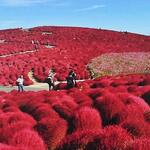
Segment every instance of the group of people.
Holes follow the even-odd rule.
[[[56,90],[57,88],[56,81],[56,77],[55,79],[56,74],[55,69],[52,68],[49,72],[49,74],[46,80],[46,82],[47,82],[49,86],[49,90]],[[75,72],[72,70],[71,70],[66,78],[67,84],[67,85],[66,89],[69,89],[74,87],[77,86],[76,78],[77,79]]]
[[[48,76],[46,79],[46,83],[48,84],[49,88],[49,90],[57,90],[56,79],[56,73],[54,68],[50,69]],[[72,70],[71,70],[66,78],[67,84],[66,89],[69,89],[74,87],[77,86],[76,78],[77,79],[75,72]],[[23,92],[24,90],[24,79],[22,74],[16,81],[16,85],[18,86],[18,92]]]

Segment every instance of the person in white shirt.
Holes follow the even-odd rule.
[[[22,74],[17,80],[16,83],[17,81],[18,91],[19,92],[23,91],[22,92],[25,90],[24,89],[23,85],[24,81],[23,76]]]

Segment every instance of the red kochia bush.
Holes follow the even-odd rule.
[[[57,85],[57,89],[61,90],[66,89],[67,85],[66,83],[60,83]]]
[[[128,92],[133,94],[136,95],[134,94],[139,93],[139,87],[136,85],[131,85],[130,86],[129,85],[127,89],[128,91]]]
[[[116,87],[116,86],[125,85],[129,82],[128,81],[123,79],[121,77],[117,79],[114,79],[112,83],[111,82],[111,86]]]
[[[127,131],[118,126],[109,126],[105,128],[104,127],[103,133],[99,140],[99,148],[97,149],[102,150],[121,150],[125,147],[128,142],[132,140],[131,136],[126,132]]]
[[[140,98],[144,93],[146,93],[150,91],[150,85],[146,85],[144,86],[139,86],[140,88],[139,87],[140,95],[139,94]]]
[[[149,122],[150,124],[150,111],[146,111],[144,114],[144,117],[145,121]]]
[[[13,146],[8,145],[0,143],[0,150],[29,150],[27,148],[23,147],[21,148],[20,146],[20,148]]]
[[[77,84],[80,91],[82,91],[90,88],[90,83],[88,83],[85,81],[83,82],[78,82],[78,84]],[[91,82],[91,81],[90,80],[90,82]]]
[[[142,110],[142,112],[144,112],[149,111],[150,109],[149,105],[141,98],[137,96],[135,96],[131,94],[127,93],[119,93],[116,95],[118,95],[122,102],[126,105],[132,105],[130,104],[138,105],[136,106]]]
[[[19,147],[23,147],[23,146],[28,148],[30,150],[46,150],[46,148],[43,141],[39,136],[37,132],[31,130],[25,129],[26,130],[22,130],[16,133],[12,138],[12,139],[9,143],[12,145]]]
[[[17,107],[17,105],[15,104],[16,103],[11,100],[7,100],[4,98],[0,96],[0,109],[4,111],[7,111],[8,108],[8,111],[10,107]]]
[[[121,150],[125,147],[128,142],[132,141],[132,139],[128,133],[125,130],[118,126],[109,126],[103,130],[86,130],[74,132],[73,134],[69,135],[65,138],[62,141],[59,145],[56,150],[77,150],[81,149],[90,150],[110,150],[114,149],[117,150]]]
[[[144,120],[144,118],[143,113],[144,115],[143,109],[136,104],[133,103],[129,105],[126,105],[126,110],[124,111],[128,113],[127,119],[131,119],[132,120],[133,119],[134,121],[134,117],[135,118],[142,121]]]
[[[21,130],[26,129],[32,129],[33,126],[29,123],[24,121],[21,121],[17,122],[13,124],[13,123],[9,125],[5,126],[4,125],[1,129],[0,127],[0,141],[3,142],[7,143],[12,137],[13,135]]]
[[[10,100],[8,100],[1,98],[0,99],[0,108],[2,112],[17,112],[20,110],[16,107],[18,106],[15,104],[16,103]]]
[[[134,104],[126,105],[126,109],[125,112],[127,113],[127,117],[126,118],[120,125],[124,128],[135,137],[148,136],[149,138],[150,134],[150,125],[149,127],[148,123],[145,122],[144,117],[144,113],[141,108],[136,105],[133,103]]]
[[[74,118],[73,123],[74,121],[74,126],[75,130],[74,128],[75,131],[88,130],[92,129],[94,130],[98,129],[97,130],[102,128],[102,124],[101,117],[99,113],[96,109],[88,107],[81,107],[80,109],[75,112]]]
[[[69,94],[72,98],[73,96],[74,101],[78,104],[79,104],[80,107],[85,106],[91,106],[93,104],[92,99],[81,91],[80,91],[77,89],[71,89],[69,92]]]
[[[18,108],[14,106],[9,106],[11,107],[5,107],[3,110],[4,113],[9,112],[19,112],[20,111],[19,108]]]
[[[40,102],[33,100],[35,99],[31,99],[27,97],[23,98],[21,98],[23,99],[16,103],[18,103],[18,108],[19,106],[20,110],[24,112],[32,115],[32,114],[36,108],[40,103]],[[33,98],[32,95],[28,94],[32,97]]]
[[[87,150],[97,150],[98,148],[99,141],[95,140],[96,139],[100,136],[101,136],[102,132],[102,130],[85,130],[81,131],[78,131],[71,134],[65,137],[57,147],[56,150],[77,150],[81,149],[82,150],[82,149]]]
[[[44,140],[48,148],[52,150],[55,149],[55,148],[60,141],[64,138],[67,132],[68,126],[66,121],[62,119],[58,118],[60,119],[43,118],[45,119],[43,119],[39,122],[35,128],[37,130]]]
[[[149,106],[150,104],[150,91],[147,92],[142,95],[142,97]]]
[[[34,126],[36,123],[36,121],[29,115],[25,113],[19,112],[20,111],[16,112],[10,112],[4,113],[0,115],[0,123],[3,124],[3,128],[5,126],[14,124],[21,121],[25,121],[30,124],[32,125],[30,126]]]
[[[106,94],[102,96],[97,98],[95,101],[95,107],[97,107],[100,112],[102,116],[103,122],[104,125],[113,124],[118,124],[120,122],[126,117],[124,113],[125,107],[124,105],[117,96],[109,92],[106,92],[108,93],[104,93]]]
[[[66,91],[65,90],[63,91],[58,91],[60,92],[56,91],[48,91],[49,93],[45,95],[44,102],[45,103],[50,104],[48,105],[54,106],[52,105],[62,100],[63,97],[66,96]]]
[[[108,91],[105,89],[97,88],[95,89],[88,89],[90,90],[86,91],[86,94],[94,100],[98,97],[101,96],[106,92]]]
[[[140,139],[135,139],[134,141],[127,143],[127,146],[123,149],[126,150],[149,150],[150,148],[150,139],[148,138],[138,138]]]
[[[143,137],[148,137],[149,139],[150,135],[150,125],[147,123],[143,121],[145,120],[139,120],[139,119],[135,117],[137,116],[134,117],[130,119],[130,118],[121,123],[120,126],[128,131],[132,136],[136,138]]]
[[[94,80],[92,86],[91,84],[91,88],[102,88],[110,86],[110,84],[113,82],[109,79],[106,79],[104,78],[100,80]]]
[[[69,120],[67,119],[71,119],[75,110],[76,108],[77,110],[78,104],[73,100],[74,99],[70,96],[65,95],[65,97],[64,95],[60,101],[58,101],[52,105],[54,110],[63,118]]]
[[[118,85],[120,86],[114,87],[111,86],[107,88],[111,93],[122,93],[127,92],[127,87],[123,85]]]
[[[143,81],[142,83],[143,87],[145,85],[150,85],[150,75],[147,75]]]
[[[52,109],[50,105],[42,103],[43,104],[41,104],[38,106],[37,107],[32,113],[32,114],[37,121],[38,119],[38,121],[42,119],[43,118],[47,117],[52,118],[57,118],[58,116],[58,114]]]

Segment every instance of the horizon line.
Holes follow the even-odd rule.
[[[0,31],[5,30],[21,29],[30,29],[38,27],[66,27],[70,28],[68,27],[73,28],[85,28],[90,29],[105,30],[117,32],[125,32],[133,34],[137,34],[141,35],[150,36],[150,34],[149,33],[145,33],[137,32],[126,30],[120,30],[111,28],[107,29],[109,28],[100,27],[96,27],[84,26],[80,26],[66,25],[34,25],[36,26],[32,25],[34,26],[26,27],[21,26],[15,27],[6,28],[0,27]]]

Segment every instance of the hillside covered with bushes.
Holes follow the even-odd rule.
[[[44,27],[37,27],[29,29],[21,29],[23,28],[16,29],[0,30],[0,66],[1,70],[0,75],[0,85],[15,85],[16,78],[21,74],[23,74],[25,78],[25,85],[33,84],[31,80],[29,79],[28,74],[31,70],[34,72],[34,76],[38,81],[43,82],[47,76],[49,70],[52,66],[56,69],[57,75],[57,80],[64,80],[67,75],[70,68],[74,69],[78,76],[78,79],[87,79],[89,76],[87,69],[87,65],[93,59],[98,57],[102,54],[109,53],[137,52],[150,52],[150,37],[126,32],[119,32],[107,30],[86,28],[72,27],[60,27],[46,26]],[[138,60],[133,61],[139,61]]]

